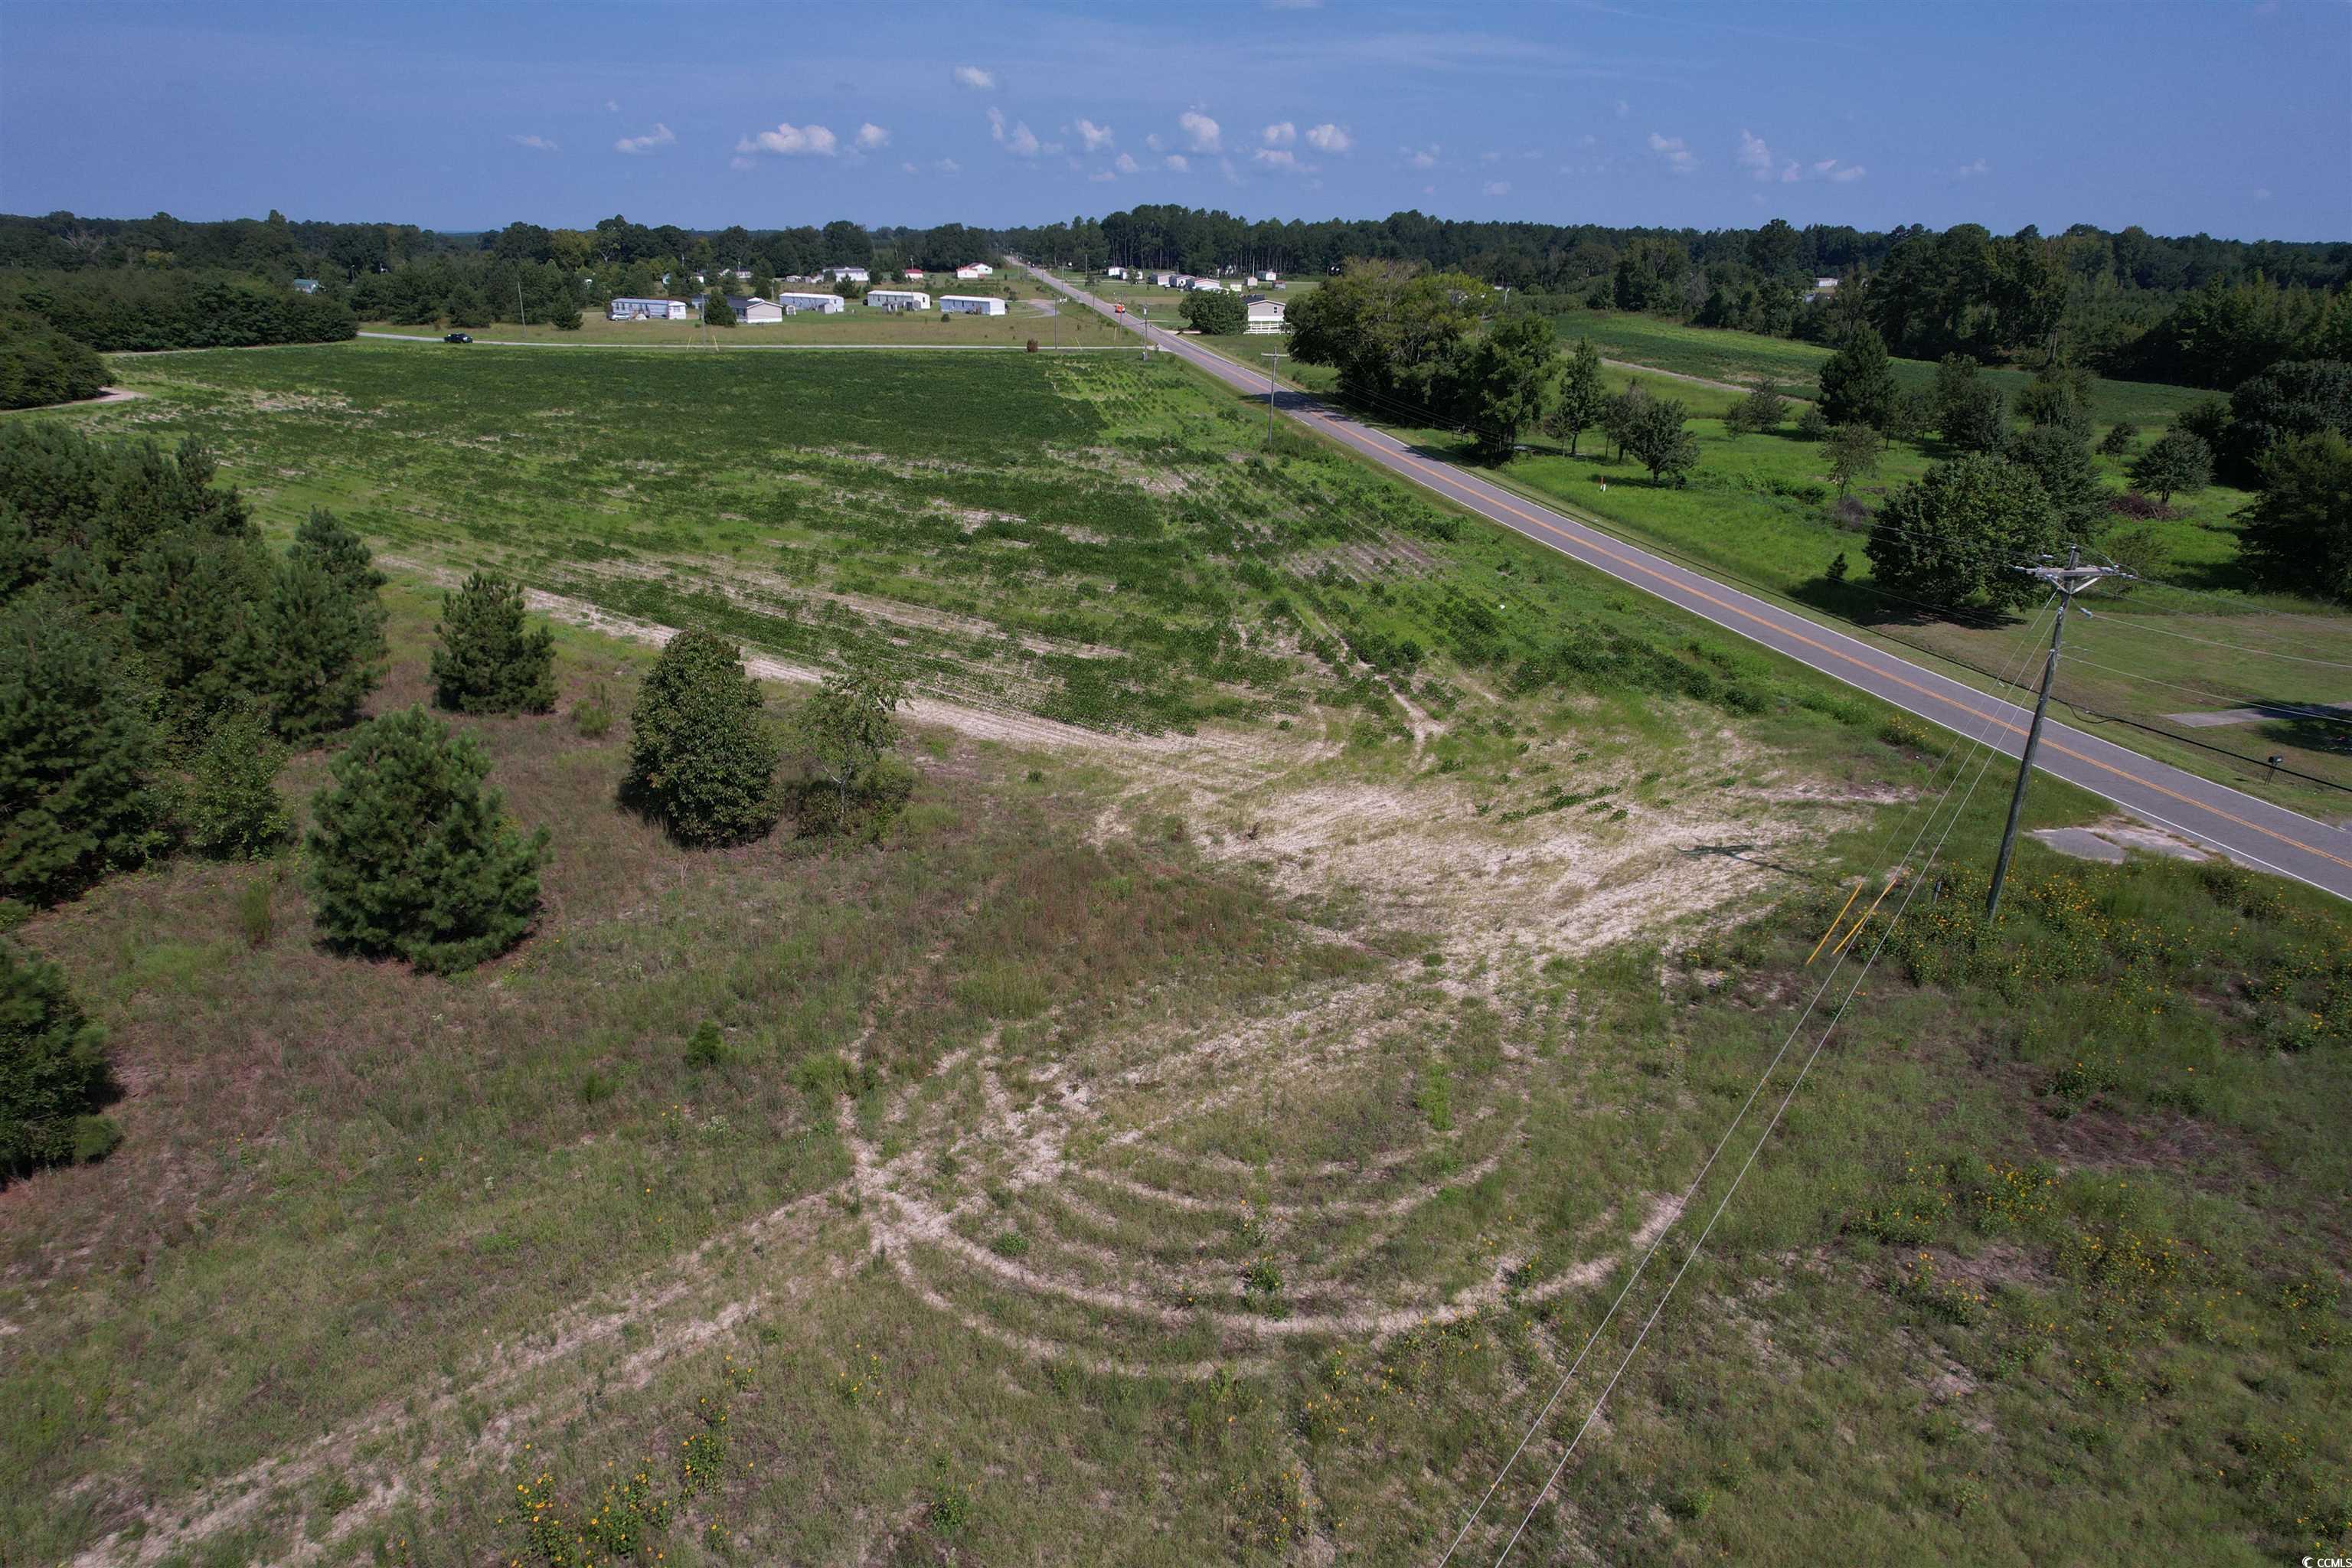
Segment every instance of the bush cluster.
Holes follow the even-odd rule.
[[[94,398],[104,387],[105,374],[100,360],[88,346],[28,316],[0,317],[0,409],[16,409]]]
[[[357,320],[341,302],[251,276],[221,270],[126,268],[69,272],[12,270],[0,274],[0,310],[40,317],[55,331],[100,353],[343,341],[355,336]]]
[[[58,967],[27,955],[7,942],[0,941],[0,1180],[41,1164],[100,1157],[114,1147],[120,1136],[112,1122],[97,1111],[112,1089],[99,1028],[89,1021],[72,997]]]

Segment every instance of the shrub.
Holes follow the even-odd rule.
[[[224,859],[255,859],[269,854],[288,835],[291,825],[275,784],[283,753],[256,713],[249,709],[230,710],[216,719],[204,745],[193,760],[182,811],[189,842],[203,854]]]
[[[2123,516],[2143,520],[2169,521],[2181,516],[2180,511],[2137,490],[2130,490],[2111,497],[2108,503],[2110,511]]]
[[[2112,426],[2099,441],[2097,449],[2104,455],[2113,458],[2119,458],[2129,452],[2137,442],[2139,433],[2136,425],[2126,420]]]
[[[1184,318],[1198,331],[1209,335],[1227,335],[1242,331],[1246,325],[1246,307],[1239,296],[1223,289],[1195,290],[1187,294],[1181,308]]]
[[[2041,584],[2011,566],[2053,551],[2059,541],[2061,521],[2035,474],[2024,468],[1990,457],[1968,456],[1931,468],[1921,480],[1906,485],[1883,509],[1865,546],[1874,576],[1891,591],[1948,611],[1980,602],[2004,607],[2031,602]]]
[[[101,637],[83,618],[42,595],[34,595],[0,612],[0,897],[45,905],[77,894],[110,868],[136,864],[162,847],[164,802],[151,783],[154,738],[142,704],[121,677],[121,649]]]
[[[1795,428],[1798,435],[1804,439],[1817,441],[1825,438],[1832,427],[1829,420],[1817,405],[1808,405],[1799,416]]]
[[[707,1019],[697,1026],[688,1039],[685,1054],[688,1065],[699,1068],[719,1066],[727,1056],[723,1035],[716,1021]]]
[[[456,736],[419,708],[372,721],[330,764],[334,782],[314,797],[310,882],[319,930],[330,946],[366,956],[399,956],[427,973],[462,971],[512,947],[529,932],[539,906],[539,871],[548,837],[543,830],[526,840],[503,816],[499,792],[481,788],[490,763],[471,737]]]
[[[606,689],[600,681],[592,687],[588,695],[574,706],[572,716],[575,730],[583,739],[599,740],[610,732],[613,717]]]
[[[237,917],[240,930],[249,947],[257,949],[266,946],[275,933],[274,887],[272,878],[257,876],[244,885],[237,896]]]
[[[112,1089],[100,1030],[88,1020],[69,993],[61,970],[0,940],[0,1179],[42,1164],[100,1157],[120,1142],[119,1131],[95,1110]]]
[[[629,768],[623,793],[688,845],[740,843],[765,835],[780,815],[774,776],[780,751],[765,715],[758,685],[742,671],[736,648],[709,633],[687,632],[671,640],[643,687],[633,712]]]
[[[547,712],[554,706],[552,630],[543,624],[533,628],[525,616],[523,588],[509,578],[477,573],[457,592],[445,596],[442,619],[435,628],[440,642],[430,661],[437,704],[444,708],[468,713]]]

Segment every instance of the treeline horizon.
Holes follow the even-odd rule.
[[[1333,275],[1353,261],[1400,263],[1466,275],[1508,293],[1517,307],[1557,315],[1579,310],[1615,310],[1671,317],[1697,325],[1836,344],[1866,318],[1899,356],[1928,360],[1960,352],[1990,364],[2060,356],[2108,375],[2225,389],[2276,362],[2342,342],[2352,241],[2233,240],[2076,225],[2052,236],[2031,226],[2004,237],[1975,224],[1865,230],[1837,225],[1704,228],[1446,220],[1407,210],[1380,220],[1251,220],[1216,210],[1160,204],[1037,226],[867,227],[846,219],[766,230],[646,226],[617,214],[583,229],[516,222],[496,230],[441,234],[412,225],[298,222],[280,215],[194,224],[163,214],[132,219],[0,215],[0,269],[89,274],[222,269],[282,283],[312,277],[365,317],[475,324],[502,320],[521,279],[525,318],[571,321],[561,294],[590,303],[678,286],[677,274],[721,268],[777,279],[840,265],[934,270],[1014,253],[1048,263]]]

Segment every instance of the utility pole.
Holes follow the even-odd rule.
[[[1269,362],[1268,377],[1268,450],[1272,448],[1275,432],[1276,373],[1278,361],[1286,355],[1283,353],[1263,353],[1259,356]]]
[[[2135,574],[2115,566],[2084,566],[2079,562],[2080,546],[2069,546],[2067,565],[2016,568],[2058,589],[2060,603],[2032,720],[2027,736],[1991,881],[1986,910],[1989,924],[1997,914],[2021,816],[2029,780],[2042,734],[2061,650],[2064,627],[2075,592],[2104,578],[2130,578]]]

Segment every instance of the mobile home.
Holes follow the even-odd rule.
[[[931,295],[919,290],[887,289],[876,289],[868,291],[864,301],[869,306],[896,311],[909,310],[929,310],[931,307]]]
[[[616,298],[610,301],[607,319],[614,321],[686,320],[692,314],[687,302],[681,300],[656,298]]]
[[[842,313],[846,303],[840,295],[829,293],[780,292],[773,302],[784,314],[811,313]]]
[[[1006,301],[1000,298],[992,297],[941,295],[937,302],[942,313],[968,313],[990,316],[1002,316],[1007,313]]]

